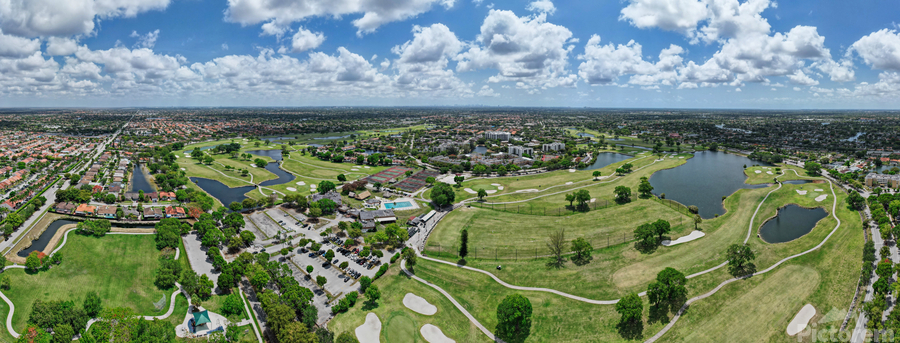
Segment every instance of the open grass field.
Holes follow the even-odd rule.
[[[13,318],[13,326],[18,332],[24,328],[34,300],[73,300],[79,304],[83,301],[85,294],[96,290],[102,299],[105,307],[131,307],[140,315],[158,315],[166,312],[172,290],[159,290],[153,283],[158,265],[153,235],[109,235],[100,238],[77,235],[69,235],[67,244],[59,251],[64,258],[61,264],[47,271],[29,274],[22,269],[13,269],[3,272],[11,278],[11,289],[3,292],[17,306]],[[164,297],[166,298],[166,307],[160,311],[155,310],[153,303]]]
[[[449,337],[459,342],[489,342],[486,336],[472,324],[468,320],[452,303],[434,289],[409,278],[400,272],[398,267],[394,266],[381,278],[374,283],[378,286],[383,296],[378,302],[379,306],[369,311],[362,310],[364,299],[362,295],[357,304],[346,313],[339,314],[329,322],[328,327],[334,332],[336,336],[343,332],[349,332],[353,333],[356,328],[364,323],[366,314],[370,312],[377,314],[382,324],[381,342],[426,342],[419,332],[422,326],[429,323],[437,326]],[[424,298],[439,309],[437,313],[431,316],[422,315],[408,309],[402,304],[402,300],[406,293],[412,293]]]
[[[210,311],[220,314],[224,316],[225,315],[222,309],[225,299],[229,295],[215,295],[215,294],[208,299],[202,302],[201,306],[205,308]],[[237,315],[233,315],[226,317],[232,322],[239,322],[245,319],[249,319],[247,314],[242,307],[241,314]]]

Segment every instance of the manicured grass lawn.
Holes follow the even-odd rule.
[[[174,327],[183,323],[184,320],[187,313],[189,304],[188,305],[187,298],[182,294],[184,293],[179,293],[176,297],[176,304],[172,315],[164,320],[168,322]],[[166,309],[168,309],[168,303]],[[167,300],[170,301],[170,298]]]
[[[339,314],[329,322],[328,327],[334,332],[336,336],[343,332],[353,333],[356,328],[364,323],[366,314],[372,312],[377,314],[382,324],[381,342],[425,342],[419,331],[423,325],[430,323],[437,326],[449,337],[459,342],[489,342],[486,336],[472,324],[468,320],[452,303],[434,289],[409,278],[399,272],[398,266],[392,266],[388,273],[374,283],[378,286],[382,294],[378,307],[369,311],[363,311],[362,306],[365,299],[362,295],[357,304],[346,313]],[[412,293],[424,298],[438,308],[437,314],[430,316],[421,315],[408,309],[402,304],[402,300],[406,293]]]
[[[79,304],[83,301],[85,294],[95,290],[103,300],[104,307],[131,307],[140,315],[157,315],[167,312],[172,290],[159,290],[153,283],[158,262],[158,252],[155,248],[153,235],[109,235],[99,238],[70,234],[67,243],[60,252],[64,258],[61,264],[47,271],[42,271],[35,274],[28,274],[22,269],[7,270],[3,273],[11,277],[11,290],[3,291],[17,307],[13,319],[13,326],[18,332],[24,328],[34,300],[72,300]],[[153,303],[158,301],[165,296],[166,307],[160,311],[155,310]]]
[[[225,299],[229,295],[212,295],[208,300],[202,301],[201,306],[205,308],[210,311],[217,313],[224,316],[225,315],[222,309]],[[231,315],[227,317],[231,322],[238,322],[244,319],[249,319],[242,306],[241,314],[237,315]]]

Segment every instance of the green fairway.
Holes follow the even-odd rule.
[[[172,290],[160,290],[154,285],[155,271],[158,266],[157,257],[159,253],[155,248],[153,235],[109,235],[100,238],[69,234],[67,244],[59,251],[64,258],[61,264],[49,270],[31,274],[26,273],[24,269],[12,269],[4,272],[11,280],[11,289],[3,292],[17,306],[13,318],[13,327],[18,331],[24,330],[34,300],[72,300],[80,305],[88,291],[96,291],[102,299],[104,307],[129,307],[143,315],[157,315],[165,313],[168,309]],[[156,310],[153,303],[165,298],[165,307],[161,310]]]
[[[328,324],[329,329],[333,331],[336,336],[343,332],[353,333],[356,328],[364,323],[366,314],[370,312],[377,314],[382,324],[382,342],[415,342],[415,340],[389,340],[389,337],[407,337],[411,327],[414,338],[421,342],[425,342],[418,330],[425,324],[432,324],[438,326],[446,336],[459,342],[489,342],[486,336],[472,324],[468,320],[448,299],[435,290],[400,273],[398,266],[392,266],[386,274],[375,282],[382,293],[382,298],[378,301],[379,306],[369,311],[363,311],[362,306],[365,299],[362,295],[357,304],[346,313],[338,314]],[[431,316],[422,315],[410,310],[403,305],[402,300],[406,293],[412,293],[425,299],[438,308],[437,313]],[[388,319],[400,317],[396,322]]]

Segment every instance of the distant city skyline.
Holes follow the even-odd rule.
[[[476,0],[414,0],[393,2],[309,0],[287,1],[255,0],[10,0],[0,5],[0,107],[84,107],[273,106],[284,107],[333,106],[466,106],[717,109],[900,109],[900,25],[895,13],[900,13],[900,3],[870,0],[843,2],[747,0],[504,1]]]

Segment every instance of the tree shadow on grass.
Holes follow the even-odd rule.
[[[379,305],[378,305],[377,301],[372,301],[368,300],[364,302],[362,308],[363,311],[369,311],[378,308]]]
[[[657,250],[659,246],[658,244],[644,244],[644,243],[640,241],[636,241],[634,244],[634,248],[643,254],[651,254]]]
[[[622,322],[618,323],[616,327],[618,332],[621,337],[627,339],[632,340],[643,339],[643,324],[640,320],[636,322]]]
[[[669,310],[669,306],[665,304],[660,304],[658,305],[651,305],[649,308],[649,313],[648,324],[652,324],[657,322],[665,324],[671,320],[668,316]]]

